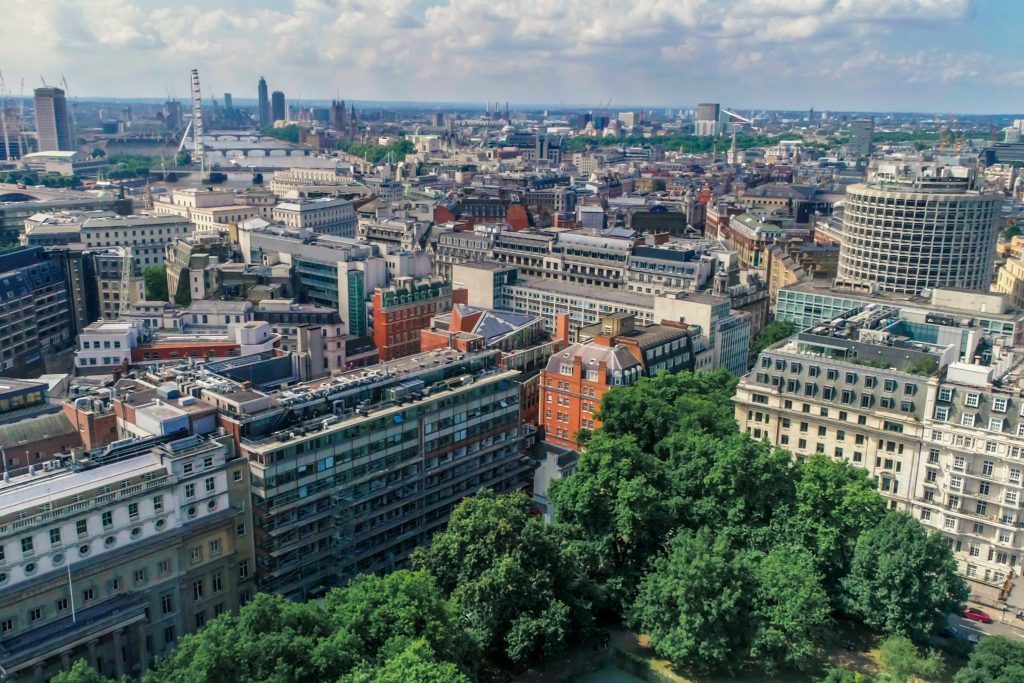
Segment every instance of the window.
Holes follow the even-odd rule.
[[[160,575],[168,575],[171,571],[171,562],[169,559],[165,559],[158,562],[157,568]]]
[[[975,414],[971,413],[964,413],[961,417],[961,425],[968,427],[973,427],[975,423]]]
[[[1007,490],[1005,493],[1005,502],[1009,504],[1014,505],[1018,504],[1019,499],[1019,495],[1018,491],[1012,490]]]
[[[978,534],[984,534],[984,524],[976,522],[972,523],[972,529],[973,533]]]
[[[192,563],[196,563],[202,560],[202,551],[201,547],[197,546],[190,549],[190,560]]]
[[[128,506],[129,517],[133,520],[138,519],[139,514],[139,510],[138,503],[130,503]]]
[[[992,405],[992,411],[994,412],[1003,413],[1007,412],[1008,403],[1008,399],[1004,397],[994,397]]]
[[[191,474],[193,471],[193,464],[191,463],[184,463],[183,468],[183,473],[186,474]]]
[[[975,408],[979,406],[980,400],[980,395],[976,393],[967,393],[965,397],[965,405],[968,407]]]
[[[163,495],[158,495],[153,497],[153,504],[154,512],[159,512],[163,510]]]
[[[204,627],[206,621],[205,616],[205,612],[200,611],[195,614],[195,625],[196,629],[200,629]]]
[[[161,611],[164,615],[172,613],[174,609],[173,600],[173,594],[168,593],[161,596]]]
[[[49,537],[51,546],[58,546],[61,542],[61,533],[59,528],[54,528],[49,530]]]
[[[937,397],[939,401],[948,402],[952,401],[952,396],[953,390],[947,387],[943,387],[939,389]]]
[[[148,573],[146,568],[143,568],[134,570],[134,582],[137,584],[145,583],[148,577],[147,575]]]
[[[214,477],[210,477],[205,479],[205,489],[207,493],[215,492],[216,488],[216,481]]]
[[[198,601],[203,599],[203,584],[202,580],[197,580],[193,582],[193,599]]]
[[[175,641],[176,637],[175,626],[169,626],[164,629],[163,635],[165,644],[170,645]]]
[[[932,512],[930,509],[922,509],[920,513],[920,519],[924,521],[930,520]]]
[[[890,393],[895,392],[897,387],[897,381],[890,379],[884,380],[883,389],[885,392]]]
[[[90,587],[83,590],[82,592],[83,602],[89,602],[95,598],[95,589]]]
[[[112,528],[113,524],[112,513],[113,512],[107,511],[103,512],[101,516],[103,528],[106,530]]]
[[[33,537],[23,537],[20,542],[23,555],[33,555]]]
[[[58,598],[55,602],[56,610],[59,613],[68,610],[69,606],[69,601],[68,597]]]
[[[30,610],[29,615],[30,621],[34,622],[42,620],[43,616],[43,611],[41,607],[37,607]]]
[[[186,499],[195,498],[195,483],[190,483],[185,485],[185,495]]]
[[[236,482],[241,482],[243,477],[243,474],[241,470],[235,470],[233,473],[233,481]]]
[[[209,551],[211,556],[218,556],[221,552],[221,543],[219,539],[214,539],[209,542]]]
[[[0,633],[8,633],[13,632],[14,628],[14,622],[13,618],[7,618],[0,621]]]
[[[245,536],[246,530],[244,522],[238,524],[236,528],[236,532],[239,537]]]
[[[213,573],[211,583],[213,593],[220,593],[223,589],[223,582],[221,573],[219,572],[214,574]]]
[[[239,576],[239,580],[247,580],[249,576],[249,565],[248,560],[242,560],[238,566]]]
[[[204,458],[204,460],[203,465],[204,469],[208,469],[212,467],[213,465],[213,460],[212,456],[208,456]]]

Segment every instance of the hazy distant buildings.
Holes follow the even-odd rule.
[[[274,91],[271,96],[271,123],[278,121],[283,121],[288,120],[284,93],[280,91]]]
[[[270,103],[268,95],[268,87],[265,78],[261,76],[259,80],[258,89],[259,111],[259,121],[261,128],[269,126],[272,124]]]
[[[38,145],[39,151],[70,151],[75,149],[75,142],[72,138],[65,94],[63,90],[53,87],[43,87],[35,90],[34,102]]]
[[[870,156],[872,149],[872,144],[874,129],[874,121],[870,118],[852,120],[849,126],[849,139],[846,146],[848,155],[852,157],[865,157]]]
[[[331,102],[330,115],[330,126],[332,130],[339,134],[346,134],[346,112],[344,100],[335,100]]]
[[[719,103],[702,103],[698,105],[695,123],[695,134],[699,136],[713,136],[718,135],[721,131],[720,122],[721,110]]]
[[[232,94],[228,92],[224,92],[224,106],[226,110],[230,112],[233,108]]]

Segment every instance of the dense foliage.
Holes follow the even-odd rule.
[[[112,180],[135,178],[144,178],[148,176],[151,168],[160,166],[160,160],[156,158],[124,155],[122,156],[114,156],[107,158],[112,167],[104,172],[106,178]]]
[[[685,153],[700,154],[710,153],[716,148],[723,153],[731,143],[729,139],[707,136],[685,135],[667,135],[654,137],[633,136],[623,137],[589,137],[581,136],[570,138],[566,141],[569,150],[576,151],[591,147],[614,146],[638,146],[648,144],[660,145],[667,151],[676,151]],[[781,137],[765,135],[742,135],[737,135],[737,148],[744,149],[775,145]]]
[[[300,134],[299,125],[291,124],[280,127],[265,127],[259,131],[261,136],[274,138],[283,141],[295,144],[299,144]]]
[[[973,650],[966,666],[958,672],[955,679],[955,683],[1017,683],[1024,680],[1024,644],[1004,637],[990,636],[980,640]]]
[[[386,145],[371,143],[361,143],[342,140],[338,142],[337,148],[347,153],[373,163],[379,163],[390,156],[394,163],[404,161],[406,155],[415,152],[415,146],[410,140],[402,139]]]
[[[763,328],[751,343],[751,358],[755,358],[763,351],[774,344],[791,336],[796,332],[796,327],[794,323],[790,321],[780,320],[774,320]]]
[[[168,301],[168,290],[166,274],[166,267],[163,265],[154,265],[146,268],[143,272],[144,288],[144,296],[147,301]]]
[[[492,681],[515,669],[547,662],[592,635],[600,624],[623,622],[649,635],[655,651],[682,669],[701,672],[803,670],[816,668],[836,617],[857,619],[891,638],[883,650],[883,666],[891,680],[933,675],[937,658],[916,649],[967,596],[946,542],[903,513],[889,510],[865,471],[820,455],[795,464],[788,453],[738,434],[731,401],[736,379],[725,373],[661,375],[606,394],[600,412],[604,425],[590,436],[573,476],[555,482],[549,494],[557,516],[552,525],[531,514],[529,499],[521,493],[498,495],[486,490],[458,505],[446,529],[412,556],[413,571],[361,577],[318,602],[295,604],[261,593],[236,616],[221,615],[200,632],[183,638],[179,649],[147,675],[147,682],[264,681],[286,683],[313,680],[359,683]],[[989,647],[971,661],[978,674],[957,682],[1016,680],[1017,653]],[[839,682],[867,680],[837,669],[826,680]]]

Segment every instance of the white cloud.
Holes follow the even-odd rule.
[[[5,18],[0,28],[5,73],[26,76],[66,74],[77,92],[126,96],[159,95],[165,82],[181,83],[179,94],[184,92],[189,67],[196,66],[213,90],[233,90],[238,98],[252,97],[259,74],[292,97],[328,97],[337,91],[350,98],[455,100],[594,101],[612,96],[627,101],[682,104],[704,97],[688,93],[704,87],[705,96],[754,104],[757,97],[772,97],[764,106],[779,106],[785,92],[820,103],[821,98],[852,99],[855,88],[866,94],[892,91],[898,77],[915,86],[964,84],[993,79],[994,58],[972,53],[967,60],[921,44],[905,46],[907,35],[939,31],[948,38],[972,21],[974,9],[970,0],[468,0],[186,0],[184,4],[161,0],[3,0]],[[1024,73],[1024,64],[1006,67],[1015,74]]]

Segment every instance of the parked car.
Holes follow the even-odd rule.
[[[976,621],[987,624],[992,623],[992,618],[985,612],[976,608],[967,608],[961,615],[966,619]]]

